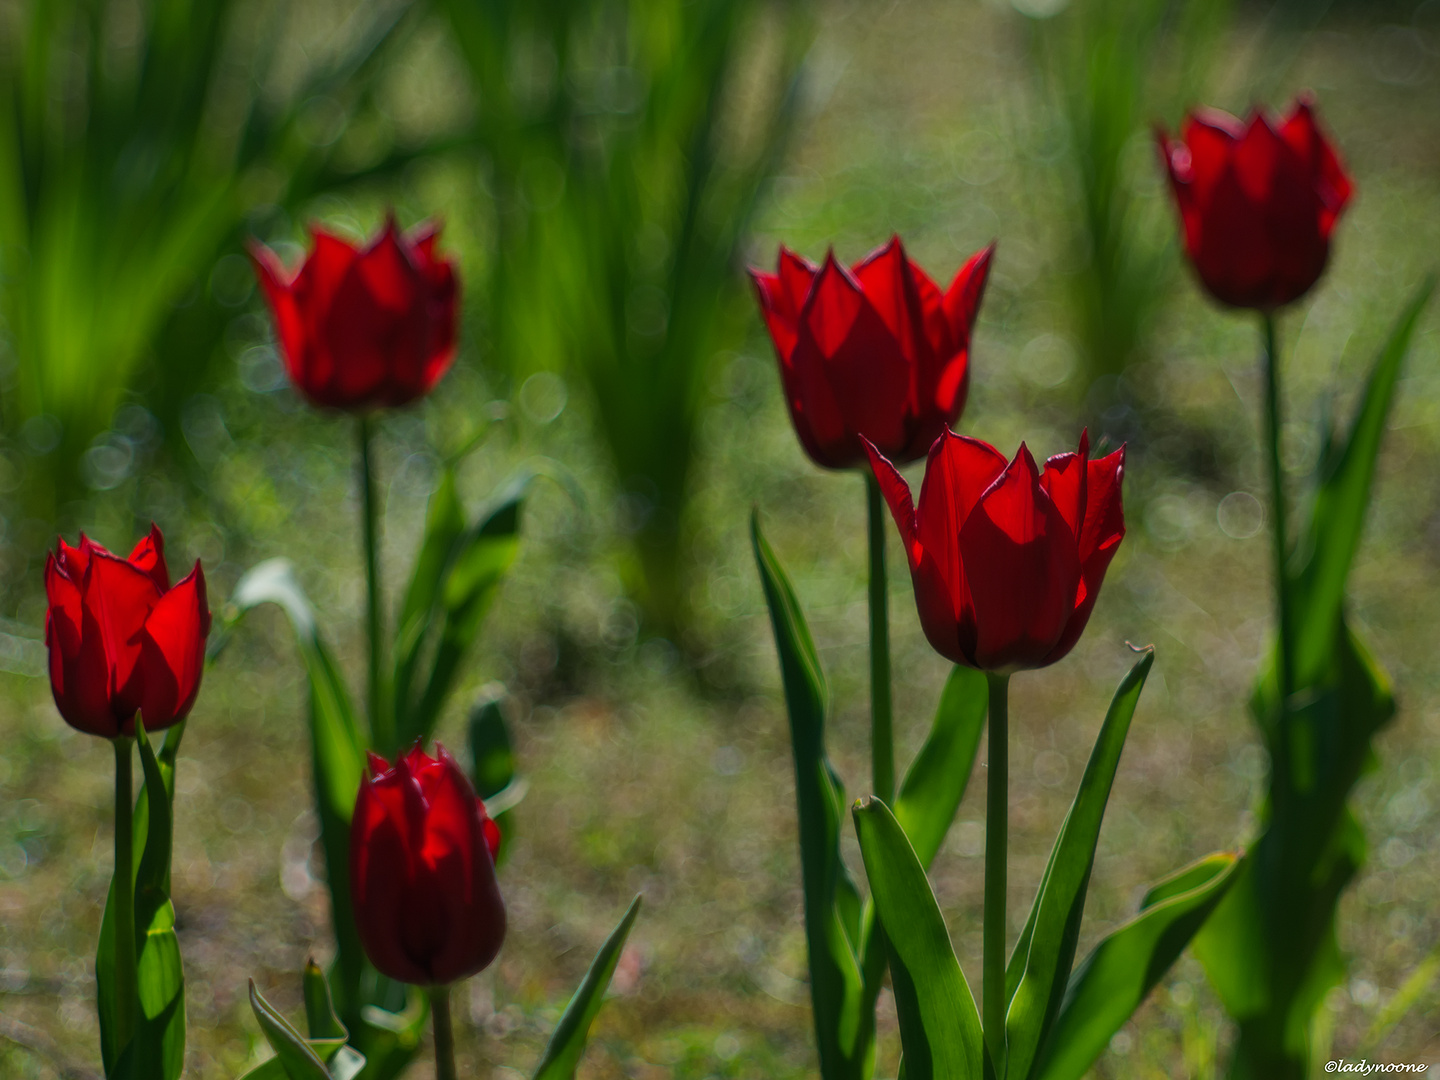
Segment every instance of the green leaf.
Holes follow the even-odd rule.
[[[1106,805],[1131,721],[1155,654],[1147,648],[1116,691],[1074,800],[1059,833],[1028,920],[1007,970],[1007,990],[1018,971],[1006,1016],[1007,1076],[1027,1077],[1062,1001],[1076,947],[1087,888]]]
[[[280,1058],[272,1057],[244,1074],[239,1080],[289,1080],[289,1075],[286,1071]]]
[[[806,932],[812,1003],[822,1074],[828,1080],[859,1080],[868,1075],[873,1049],[874,1020],[871,991],[878,990],[878,976],[871,954],[884,955],[867,933],[872,920],[865,917],[856,888],[842,860],[839,845],[844,796],[842,783],[826,756],[824,744],[827,690],[818,655],[792,586],[761,531],[757,513],[752,515],[752,543],[771,618],[779,659],[794,756]]]
[[[591,1025],[599,1011],[627,938],[640,909],[641,898],[637,895],[624,916],[597,953],[585,977],[559,1020],[534,1075],[534,1080],[571,1080],[574,1076],[585,1047]]]
[[[347,1035],[346,1029],[334,1008],[328,981],[320,968],[312,958],[307,960],[303,976],[303,993],[307,1022],[308,1037],[312,1040],[339,1039],[344,1040]]]
[[[1308,527],[1288,574],[1293,580],[1291,600],[1296,639],[1292,647],[1296,686],[1302,688],[1317,682],[1330,657],[1333,629],[1342,607],[1346,582],[1362,533],[1381,444],[1399,373],[1417,322],[1435,287],[1433,277],[1423,282],[1400,315],[1369,376],[1344,448],[1329,448],[1320,465],[1320,480],[1310,509]]]
[[[422,650],[445,572],[451,560],[452,551],[465,529],[466,523],[463,507],[458,497],[454,469],[446,466],[442,471],[439,485],[429,500],[424,535],[399,616],[395,638],[393,686],[396,717],[402,716],[410,700]]]
[[[127,1057],[132,1077],[177,1080],[184,1064],[185,1030],[184,979],[173,908],[168,894],[173,836],[171,801],[173,767],[169,785],[144,730],[143,719],[136,715],[136,743],[145,779],[142,795],[146,805],[148,821],[140,863],[135,879],[136,975],[140,1009],[134,1042]]]
[[[475,788],[500,830],[501,839],[496,858],[497,865],[507,857],[511,849],[515,824],[512,809],[525,794],[527,786],[524,780],[516,777],[514,753],[504,716],[501,697],[491,696],[480,702],[472,709],[468,727],[468,738]]]
[[[249,979],[249,998],[252,1010],[266,1039],[274,1050],[289,1080],[332,1080],[323,1060],[312,1050],[303,1036],[276,1010],[260,995],[253,979]]]
[[[952,947],[948,933],[919,856],[897,820],[878,798],[856,803],[853,813],[867,876],[887,941],[907,1076],[914,1080],[981,1080],[984,1037],[974,1000]]]
[[[988,686],[983,672],[957,665],[947,679],[930,733],[901,782],[894,813],[924,867],[928,868],[943,842],[963,798],[986,723]]]
[[[504,577],[516,558],[522,506],[531,484],[543,471],[533,466],[521,470],[494,493],[476,523],[453,540],[426,622],[427,626],[439,621],[439,630],[429,674],[419,701],[412,705],[408,697],[396,697],[397,739],[401,746],[428,739],[440,715],[460,665],[473,642]]]
[[[313,775],[337,947],[338,991],[341,1011],[349,1016],[357,1010],[361,978],[366,962],[354,920],[349,893],[349,823],[365,766],[364,741],[356,712],[343,679],[321,635],[314,612],[287,559],[271,559],[252,568],[238,582],[230,600],[236,610],[232,624],[261,603],[275,603],[289,616],[307,673],[310,696],[309,712]]]
[[[1148,892],[1136,917],[1103,939],[1071,976],[1062,1005],[1032,1075],[1038,1080],[1079,1080],[1162,977],[1223,898],[1234,880],[1241,860],[1233,853],[1216,853],[1175,873]]]

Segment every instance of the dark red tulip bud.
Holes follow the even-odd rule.
[[[969,382],[968,356],[972,332],[995,245],[978,252],[962,267],[945,293],[906,255],[898,236],[848,271],[829,254],[820,268],[781,246],[777,273],[750,270],[779,361],[783,386],[795,430],[809,457],[824,468],[846,468],[864,464],[865,456],[859,437],[864,435],[887,456],[902,463],[920,459],[945,427],[956,422],[964,406]]]
[[[478,972],[495,960],[506,933],[506,916],[493,865],[500,833],[462,771],[448,752],[437,744],[437,758],[430,758],[417,747],[390,767],[384,759],[370,754],[370,775],[362,779],[352,821],[350,857],[351,896],[362,945],[377,970],[394,979],[417,985],[444,985]]]
[[[1187,116],[1177,141],[1158,131],[1159,142],[1182,219],[1185,249],[1205,288],[1219,301],[1236,307],[1272,310],[1298,299],[1316,282],[1326,265],[1332,229],[1353,193],[1353,185],[1335,151],[1318,126],[1311,102],[1302,96],[1279,127],[1258,108],[1245,123],[1219,110],[1201,109]]]
[[[284,360],[291,381],[312,404],[351,411],[404,405],[428,394],[451,365],[455,354],[458,285],[453,262],[436,256],[437,229],[429,226],[408,237],[401,234],[392,216],[379,236],[363,251],[334,235],[312,227],[313,248],[295,275],[288,274],[274,253],[256,242],[251,249],[254,266],[273,314]]]
[[[1125,533],[1121,495],[1124,447],[1099,460],[1089,460],[1088,434],[1082,434],[1078,452],[1050,457],[1041,473],[1024,443],[1010,463],[990,444],[946,431],[931,449],[917,507],[901,474],[872,446],[867,446],[870,462],[899,529],[909,561],[921,624],[932,646],[948,659],[977,669],[1004,673],[1047,666],[1066,656],[1084,630],[1107,569]]]
[[[153,524],[149,535],[139,542],[127,560],[117,557],[82,534],[77,548],[60,539],[57,552],[47,557],[45,576],[48,605],[45,633],[53,695],[62,717],[76,729],[108,738],[134,735],[134,717],[138,709],[148,731],[164,729],[187,716],[195,701],[203,673],[205,641],[211,625],[203,573],[198,560],[191,574],[171,589],[161,533]]]

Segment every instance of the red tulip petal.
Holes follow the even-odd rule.
[[[119,724],[110,705],[109,669],[100,633],[84,634],[85,621],[79,585],[65,574],[54,554],[46,560],[45,581],[48,603],[45,632],[52,692],[62,718],[79,730],[109,738],[120,734]]]
[[[1084,522],[1079,534],[1078,554],[1081,567],[1081,581],[1076,595],[1075,608],[1059,640],[1046,658],[1045,663],[1053,663],[1068,653],[1082,634],[1098,596],[1106,572],[1125,534],[1121,488],[1125,450],[1124,446],[1100,460],[1088,462],[1087,475],[1088,492]]]
[[[255,241],[249,247],[252,263],[275,322],[281,357],[292,384],[303,390],[306,385],[306,373],[309,369],[313,334],[305,319],[292,286],[292,281],[277,256],[264,246]]]
[[[1328,239],[1335,222],[1353,195],[1353,182],[1345,170],[1332,144],[1321,131],[1309,98],[1298,98],[1290,115],[1281,126],[1281,136],[1294,150],[1304,164],[1322,204],[1319,225],[1322,238]]]
[[[85,534],[81,533],[79,547],[71,547],[62,537],[58,538],[58,549],[55,557],[60,571],[78,586],[82,580],[89,561],[90,551],[100,547],[88,540]]]
[[[140,666],[142,687],[140,710],[148,731],[167,727],[188,715],[196,700],[204,668],[205,644],[211,622],[203,571],[198,560],[192,572],[159,600],[144,625]]]
[[[377,969],[391,978],[414,984],[427,984],[430,972],[410,958],[396,929],[416,916],[408,907],[410,862],[404,818],[395,816],[397,791],[392,790],[388,799],[378,781],[362,780],[352,818],[350,845],[351,898],[357,926],[365,952]]]
[[[81,590],[85,621],[82,631],[87,637],[91,632],[92,621],[103,645],[109,673],[109,690],[113,711],[129,727],[135,710],[140,707],[143,689],[143,675],[140,664],[144,642],[144,625],[162,596],[152,577],[124,560],[95,547]]]
[[[986,670],[1006,671],[1039,666],[1059,638],[1073,609],[1081,572],[1071,530],[1039,482],[1039,470],[1024,444],[998,481],[988,489],[960,529],[959,543],[977,631],[975,665]]]
[[[164,556],[164,539],[158,527],[152,522],[150,532],[140,540],[132,551],[127,561],[150,576],[162,593],[170,589],[170,579]]]
[[[1078,544],[1085,517],[1089,447],[1087,428],[1082,432],[1078,453],[1062,453],[1047,459],[1041,479],[1041,485],[1054,503],[1069,527]]]
[[[1172,160],[1177,169],[1183,168],[1184,181],[1190,186],[1196,203],[1201,207],[1208,205],[1213,190],[1228,166],[1235,145],[1245,134],[1246,127],[1237,117],[1216,109],[1200,109],[1189,114],[1181,128],[1181,141],[1187,153],[1178,161]]]
[[[890,509],[912,569],[918,565],[920,553],[915,520],[915,513],[910,488],[904,478],[889,460],[882,455],[868,439],[862,436],[860,440],[864,449],[883,496]]]
[[[782,245],[779,253],[777,274],[770,274],[752,267],[750,274],[755,284],[763,316],[778,355],[783,363],[788,363],[795,346],[801,309],[818,269],[807,260],[790,251]]]
[[[868,303],[879,317],[889,335],[909,365],[913,383],[913,373],[923,361],[928,361],[931,348],[925,331],[924,312],[912,265],[905,254],[901,240],[897,234],[885,245],[870,254],[852,269],[852,275]],[[912,409],[916,407],[912,387]]]
[[[985,290],[997,243],[993,242],[974,254],[958,271],[944,297],[944,312],[956,349],[968,348]]]
[[[502,832],[497,822],[484,813],[483,802],[481,806],[486,847],[490,854],[492,861],[497,858],[502,839]]]
[[[886,453],[896,456],[908,443],[907,420],[911,398],[911,367],[898,342],[850,275],[830,255],[822,267],[802,311],[793,363],[797,378],[806,385],[805,402],[824,401],[818,385],[824,384],[837,407],[835,428],[822,428],[818,420],[829,420],[825,406],[811,410],[809,418],[817,442],[848,466],[865,460],[856,436],[864,434]]]

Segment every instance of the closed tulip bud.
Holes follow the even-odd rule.
[[[406,238],[391,217],[378,237],[362,251],[331,233],[312,228],[313,248],[294,275],[287,272],[275,254],[257,242],[250,253],[275,321],[282,356],[292,384],[314,405],[354,412],[404,405],[428,394],[452,364],[456,348],[457,280],[453,263],[436,255],[437,229],[426,228]]]
[[[134,716],[140,711],[146,728],[153,731],[171,726],[186,716],[196,700],[203,672],[205,643],[211,624],[203,572],[198,561],[190,574],[172,589],[165,561],[163,536],[153,524],[149,535],[140,541],[127,559],[117,557],[82,534],[77,548],[60,539],[57,551],[46,558],[45,581],[48,603],[45,634],[53,695],[62,718],[78,730],[108,738],[134,735]]]
[[[1050,457],[1041,473],[1024,443],[1010,462],[990,444],[946,431],[931,449],[917,506],[903,477],[877,450],[867,445],[871,464],[900,532],[908,558],[922,628],[933,647],[952,662],[1003,674],[1050,665],[1068,654],[1084,630],[1106,571],[1125,532],[1121,499],[1124,447],[1099,460],[1089,460],[1088,435],[1082,434],[1078,452]]]
[[[1255,110],[1246,123],[1215,109],[1198,110],[1187,117],[1176,140],[1158,131],[1162,154],[1182,220],[1185,250],[1205,288],[1218,300],[1233,307],[1272,310],[1298,299],[1315,284],[1327,263],[1332,230],[1353,193],[1353,185],[1335,151],[1319,127],[1310,101],[1302,96],[1278,127],[1263,111]]]
[[[783,388],[795,430],[807,454],[822,468],[848,468],[865,464],[862,434],[891,459],[902,463],[920,459],[943,430],[957,421],[967,399],[971,334],[986,283],[994,244],[978,252],[961,268],[945,293],[906,255],[898,237],[847,271],[830,253],[820,268],[781,246],[777,274],[751,270],[761,306],[779,361]]]
[[[350,848],[350,883],[354,913],[362,943],[374,967],[391,978],[416,985],[444,985],[478,972],[495,960],[506,933],[506,916],[493,865],[500,833],[454,758],[437,744],[437,759],[425,755],[418,746],[391,766],[383,759],[370,754],[370,774],[362,780],[352,820]]]

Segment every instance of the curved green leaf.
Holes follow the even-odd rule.
[[[878,941],[869,932],[874,920],[868,917],[840,854],[840,823],[844,805],[843,785],[827,758],[824,743],[828,692],[815,646],[792,586],[760,529],[757,512],[751,518],[752,544],[774,630],[794,756],[806,932],[812,1003],[822,1075],[827,1080],[862,1080],[869,1073],[874,1037],[873,993],[878,991],[878,961],[884,963]]]
[[[266,1039],[274,1050],[289,1080],[332,1080],[324,1062],[312,1049],[303,1036],[276,1010],[260,994],[252,977],[249,981],[249,999],[252,1010]]]
[[[1361,537],[1380,448],[1401,367],[1418,319],[1434,291],[1434,277],[1423,282],[1402,312],[1370,373],[1344,448],[1328,447],[1320,466],[1320,480],[1310,508],[1308,529],[1288,575],[1295,582],[1290,594],[1296,638],[1292,648],[1296,687],[1307,687],[1321,678],[1331,652],[1333,628],[1341,611],[1348,574]]]
[[[1046,1039],[1044,1049],[1031,1075],[1038,1080],[1080,1080],[1212,913],[1234,881],[1241,861],[1235,853],[1216,853],[1180,870],[1155,886],[1143,900],[1139,915],[1103,939],[1073,973],[1058,1015]]]
[[[945,684],[930,733],[904,777],[896,801],[894,813],[924,867],[928,868],[946,837],[967,787],[987,718],[988,686],[984,673],[957,664]]]
[[[907,1076],[914,1080],[980,1080],[983,1061],[981,1021],[920,859],[895,817],[878,798],[856,803],[853,813],[866,873],[887,941]]]
[[[354,920],[348,888],[350,820],[365,764],[365,742],[351,698],[339,670],[321,636],[315,614],[287,559],[270,559],[255,566],[242,577],[233,591],[231,626],[261,603],[275,603],[289,616],[307,673],[310,695],[310,729],[314,783],[337,948],[339,1008],[347,1015],[355,1015],[365,958]]]
[[[1059,833],[1028,920],[1007,970],[1007,987],[1015,980],[1007,1012],[1008,1077],[1027,1077],[1063,998],[1077,943],[1088,883],[1106,805],[1131,721],[1154,655],[1148,647],[1116,691],[1074,800]]]
[[[402,747],[429,737],[452,687],[460,664],[473,642],[502,581],[518,554],[521,511],[532,482],[543,473],[538,467],[527,467],[508,480],[493,494],[474,525],[452,538],[439,579],[426,589],[431,601],[408,663],[404,686],[396,687],[397,744]],[[411,690],[420,660],[417,652],[437,618],[440,625],[427,679],[418,701],[411,702]],[[453,511],[445,509],[436,526],[446,533],[454,525]]]
[[[624,916],[597,953],[586,975],[557,1024],[533,1080],[572,1080],[586,1045],[590,1028],[603,1003],[603,999],[621,955],[626,940],[640,909],[641,897],[637,895]]]

